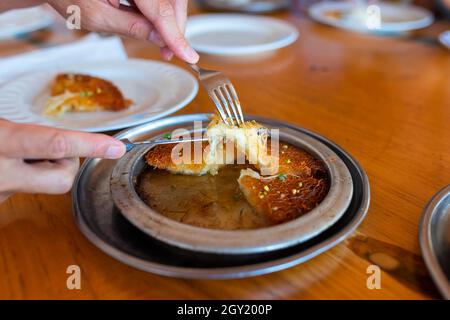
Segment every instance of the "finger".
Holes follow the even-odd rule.
[[[108,3],[112,5],[112,6],[116,8],[120,8],[120,0],[107,0]]]
[[[68,192],[71,190],[74,180],[79,168],[79,163],[78,159],[63,159],[52,163],[51,162],[29,165],[25,164],[22,170],[26,173],[27,177],[19,188],[17,188],[17,192],[35,193],[58,194],[63,194]]]
[[[57,168],[60,166],[64,166],[69,165],[74,166],[78,168],[80,163],[79,158],[69,158],[65,159],[45,160],[28,161],[24,160],[22,160],[26,164],[34,167],[35,168],[44,169],[48,169],[48,170],[52,169]],[[21,160],[22,159],[16,159],[12,158],[11,160],[16,161],[21,161]]]
[[[0,119],[0,141],[4,141],[0,145],[0,154],[10,157],[33,159],[60,159],[76,157],[94,157],[112,159],[120,158],[125,152],[125,145],[121,142],[109,136],[102,134],[86,133],[59,129],[36,125],[17,124]]]
[[[107,0],[112,6],[123,11],[131,12],[137,14],[142,17],[142,15],[136,5],[126,5],[122,4],[120,0]],[[153,28],[148,39],[146,40],[148,40],[160,47],[164,47],[166,45],[165,44],[161,37],[155,28],[152,26]],[[126,36],[130,36],[129,34],[125,34]]]
[[[198,54],[190,47],[180,30],[175,15],[175,10],[169,0],[136,0],[135,2],[139,9],[147,18],[151,20],[153,24],[156,28],[164,41],[177,57],[190,63],[196,63],[199,58]]]
[[[108,3],[100,3],[97,9],[98,13],[87,16],[83,21],[85,21],[83,27],[92,31],[113,33],[141,40],[147,40],[162,48],[165,44],[158,32],[151,22],[140,13],[118,9]]]
[[[175,18],[176,18],[179,29],[182,34],[185,34],[187,15],[188,1],[186,0],[170,0],[175,10]],[[173,52],[167,47],[163,48],[161,48],[161,55],[164,59],[168,61],[172,60],[173,56]]]
[[[13,187],[14,179],[9,178],[9,175],[15,172],[11,169],[11,165],[18,160],[12,160],[8,158],[0,156],[0,203],[6,200],[13,194],[13,190],[12,185]]]
[[[188,0],[171,0],[172,4],[174,7],[175,11],[175,15],[178,25],[179,29],[182,34],[185,34],[186,25],[187,17],[188,4]]]
[[[67,193],[71,189],[80,164],[73,159],[62,160],[55,162],[43,162],[32,164],[27,164],[17,158],[9,166],[11,170],[8,178],[13,182],[9,189],[10,192],[36,193],[55,194],[60,194]]]

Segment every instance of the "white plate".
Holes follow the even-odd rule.
[[[177,111],[186,105],[196,96],[198,89],[198,84],[194,76],[182,69],[170,64],[154,61],[133,59],[125,61],[108,61],[69,66],[42,72],[26,75],[0,88],[0,117],[20,123],[32,123],[77,130],[95,132],[114,130],[137,125],[157,119]],[[84,113],[67,113],[60,116],[46,116],[42,114],[49,95],[50,86],[55,76],[62,72],[72,72],[93,75],[112,81],[122,92],[125,97],[135,102],[129,109],[117,112],[108,111]]]
[[[377,3],[381,18],[379,28],[369,29],[366,24],[366,11],[363,9],[356,9],[355,3],[349,2],[330,2],[327,1],[314,4],[309,7],[309,15],[316,21],[329,25],[350,30],[363,32],[386,33],[397,33],[409,31],[426,27],[433,23],[434,19],[432,13],[425,9],[415,6],[390,3]],[[325,14],[331,11],[342,13],[343,17],[338,18]]]
[[[11,38],[20,34],[27,33],[48,27],[53,23],[54,19],[50,11],[41,6],[23,9],[11,10],[0,14],[0,39]]]
[[[446,47],[448,49],[450,49],[450,30],[443,32],[439,35],[439,39],[440,43]]]
[[[265,17],[254,16],[239,14],[204,14],[190,17],[187,26],[186,36],[193,47],[200,52],[218,55],[238,55],[253,54],[278,49],[289,45],[294,42],[298,37],[298,32],[295,27],[281,20]]]

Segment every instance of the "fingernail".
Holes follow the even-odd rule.
[[[123,156],[125,152],[125,148],[124,145],[112,145],[108,147],[105,153],[105,158],[108,159],[115,159],[119,158]]]
[[[183,51],[185,56],[185,60],[186,60],[191,63],[196,63],[199,59],[199,55],[189,46],[188,46],[183,49]]]

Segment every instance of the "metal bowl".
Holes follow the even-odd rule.
[[[352,178],[347,167],[337,154],[319,140],[281,123],[258,119],[260,123],[270,128],[280,128],[280,141],[286,142],[305,150],[324,162],[326,166],[330,180],[330,189],[324,200],[315,208],[306,214],[292,221],[269,227],[250,230],[226,230],[208,229],[181,223],[166,217],[155,211],[144,203],[135,190],[137,178],[145,167],[144,156],[149,149],[145,147],[136,148],[119,161],[113,171],[111,178],[111,193],[114,203],[123,215],[134,225],[145,233],[163,242],[185,249],[209,253],[244,254],[266,252],[286,248],[306,241],[323,232],[331,226],[344,214],[350,203],[353,192]],[[163,131],[167,132],[177,128],[183,128],[190,129],[193,125],[193,121],[201,121],[206,125],[209,121],[210,114],[201,114],[197,115],[186,115],[168,118],[125,131],[121,136],[132,140],[137,135],[142,139],[143,135],[149,138],[159,135]]]
[[[420,227],[419,239],[424,260],[437,286],[442,294],[446,299],[450,299],[450,184],[433,196],[424,209]]]

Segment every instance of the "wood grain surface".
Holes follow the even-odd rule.
[[[450,182],[450,53],[436,43],[438,32],[450,28],[449,22],[438,21],[431,27],[403,38],[380,37],[348,32],[314,23],[298,10],[274,15],[295,24],[300,32],[300,39],[293,45],[268,55],[235,58],[201,57],[201,66],[223,70],[231,78],[238,91],[245,112],[287,121],[317,132],[333,140],[354,156],[366,170],[371,184],[371,205],[367,216],[355,235],[340,245],[301,265],[274,274],[239,280],[203,281],[173,279],[154,275],[133,269],[111,258],[92,245],[78,230],[72,218],[70,195],[55,196],[18,194],[0,205],[0,299],[7,299],[90,299],[222,298],[256,299],[426,299],[439,297],[420,256],[418,229],[422,209],[433,194]],[[49,30],[41,31],[20,39],[0,42],[0,56],[7,55],[74,40],[84,34],[68,32],[60,21]],[[158,51],[148,43],[124,39],[130,57],[158,59]],[[66,289],[66,267],[73,264],[80,265],[82,273],[82,290]],[[194,101],[179,113],[211,112],[213,105],[201,89]],[[381,289],[369,290],[366,285],[368,266],[375,263],[382,267]]]

